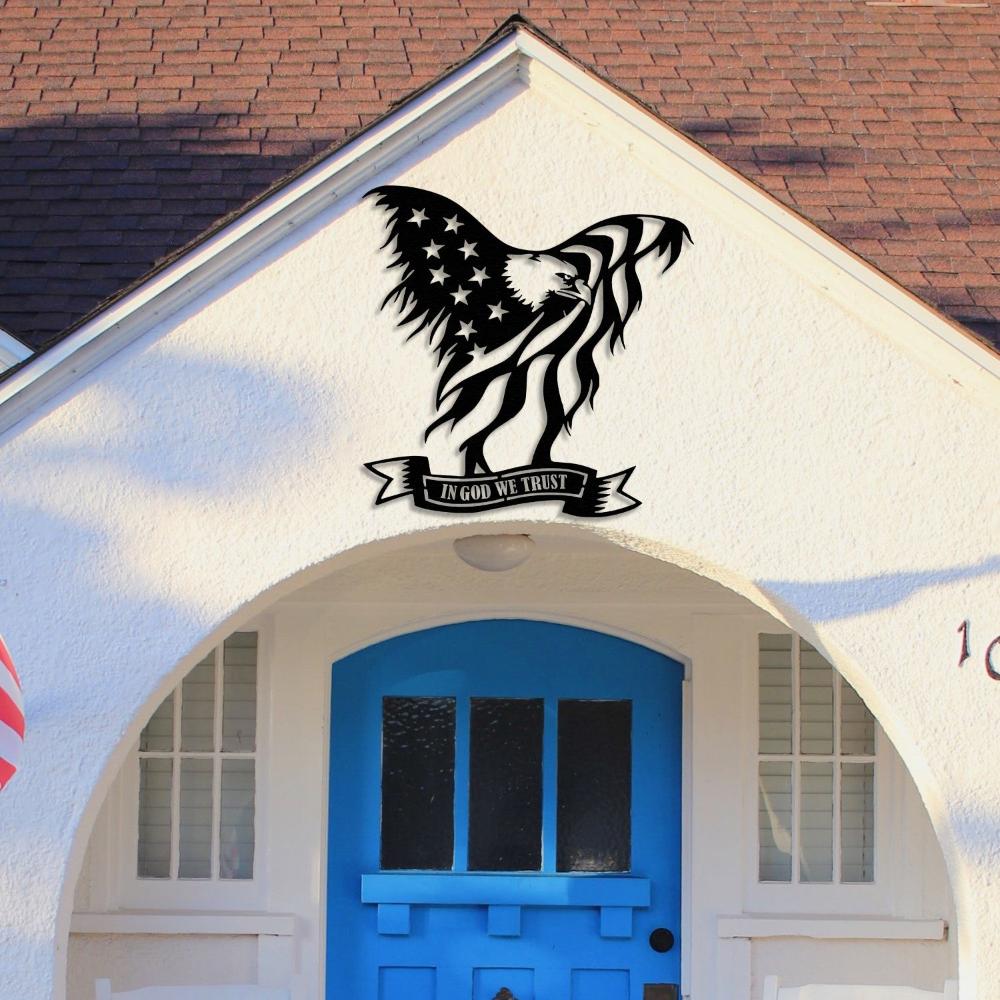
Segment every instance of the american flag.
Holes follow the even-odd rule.
[[[635,264],[648,254],[662,256],[664,272],[674,264],[690,234],[677,219],[648,215],[625,215],[603,220],[547,250],[520,249],[501,241],[462,206],[432,191],[388,185],[368,193],[387,214],[385,246],[391,248],[397,281],[382,305],[397,307],[399,326],[411,326],[409,337],[424,333],[441,369],[435,403],[439,414],[426,433],[444,424],[479,427],[462,443],[467,473],[490,472],[483,449],[492,432],[518,415],[526,403],[528,370],[537,359],[545,369],[543,389],[546,428],[533,450],[532,462],[547,464],[554,439],[569,430],[575,413],[586,403],[592,403],[599,384],[598,347],[613,349],[623,343],[625,326],[643,299]],[[503,386],[499,405],[489,391],[494,384]]]
[[[14,775],[20,759],[25,729],[25,722],[20,682],[11,657],[2,637],[0,637],[0,790],[4,787]]]

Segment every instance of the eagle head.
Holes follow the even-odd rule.
[[[553,297],[584,302],[589,305],[592,301],[591,289],[580,275],[575,265],[563,258],[544,253],[521,253],[508,256],[504,268],[505,280],[513,295],[517,300],[536,311],[553,301]]]

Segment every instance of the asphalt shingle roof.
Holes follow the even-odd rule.
[[[513,12],[529,19],[571,55],[650,106],[663,118],[931,304],[1000,345],[1000,5],[875,5],[862,0],[567,0],[506,6],[482,2],[368,2],[186,0],[6,0],[0,11],[0,326],[41,349],[103,301],[318,152],[343,140],[473,51]]]

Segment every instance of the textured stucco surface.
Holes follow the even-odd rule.
[[[910,766],[940,836],[957,896],[963,1000],[1000,995],[1000,771],[992,767],[1000,688],[982,669],[982,648],[999,631],[1000,521],[996,500],[997,403],[930,369],[904,344],[925,334],[899,313],[899,329],[874,328],[869,292],[835,290],[786,232],[754,215],[679,161],[638,162],[624,133],[611,134],[532,93],[522,93],[455,127],[379,177],[432,188],[457,199],[510,243],[547,246],[605,216],[638,210],[673,215],[688,223],[696,242],[662,281],[644,268],[645,305],[626,331],[627,349],[605,365],[595,414],[582,416],[555,456],[610,471],[637,465],[630,487],[645,504],[625,517],[583,526],[717,579],[776,610],[824,649],[867,699]],[[58,998],[72,886],[94,810],[89,804],[156,700],[210,643],[285,589],[359,546],[455,524],[398,502],[376,509],[365,461],[421,451],[434,379],[424,345],[403,340],[376,305],[390,282],[373,250],[382,240],[376,212],[349,199],[105,364],[4,437],[0,622],[24,673],[29,729],[23,770],[3,796],[0,866],[0,997]],[[970,619],[976,658],[958,672],[956,626]],[[442,440],[428,449],[435,466],[458,467]],[[559,520],[553,507],[520,508],[526,518]]]

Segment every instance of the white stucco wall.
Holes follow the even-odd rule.
[[[957,969],[956,941],[872,940],[810,940],[818,915],[845,917],[857,929],[865,918],[954,922],[943,858],[915,787],[886,739],[879,744],[877,881],[873,886],[759,886],[756,874],[756,682],[758,633],[783,627],[729,590],[652,559],[581,537],[561,538],[541,533],[530,561],[510,574],[479,573],[461,563],[446,540],[367,560],[290,595],[247,625],[259,629],[261,682],[259,790],[261,802],[255,886],[177,884],[135,879],[136,758],[132,755],[107,795],[76,890],[76,912],[186,910],[193,914],[246,910],[295,916],[294,967],[277,971],[282,985],[294,983],[293,1000],[319,997],[325,973],[325,867],[330,664],[348,652],[388,636],[442,621],[494,616],[528,616],[596,628],[651,645],[683,660],[687,668],[684,836],[685,900],[681,931],[685,989],[695,998],[759,999],[762,974],[777,973],[787,980],[907,984],[936,989]],[[213,968],[235,966],[239,938],[216,937],[214,965],[207,970],[186,960],[184,937],[163,936],[135,954],[109,951],[107,939],[85,936],[70,959],[68,981],[77,984],[101,961],[113,981],[152,985],[164,963],[172,963],[174,982],[200,982]],[[754,941],[753,948],[733,951],[717,932],[719,919],[744,913],[791,916],[794,936]],[[146,953],[154,947],[161,960],[149,964]]]
[[[631,489],[645,504],[625,517],[584,527],[720,580],[772,608],[826,651],[870,703],[910,766],[942,840],[957,896],[963,1000],[1000,994],[1000,948],[993,935],[1000,905],[1000,772],[983,765],[993,755],[1000,686],[982,668],[982,648],[1000,629],[998,618],[997,394],[968,357],[951,356],[923,325],[699,170],[695,161],[636,137],[582,97],[571,103],[538,90],[501,92],[375,178],[428,187],[457,199],[501,236],[521,245],[549,245],[605,216],[629,211],[672,214],[689,224],[696,243],[662,282],[643,269],[645,302],[627,330],[627,350],[605,366],[595,415],[583,415],[555,454],[609,471],[635,464]],[[216,640],[286,589],[370,543],[458,523],[415,511],[403,500],[374,510],[375,485],[361,463],[421,449],[434,372],[420,343],[406,345],[376,305],[389,280],[373,250],[381,241],[381,220],[342,191],[336,204],[45,404],[3,436],[0,621],[24,674],[29,730],[23,770],[3,796],[0,869],[0,996],[60,998],[71,890],[100,793],[160,695]],[[971,620],[976,658],[958,672],[955,628]],[[551,505],[520,509],[522,518],[559,521]],[[502,524],[503,513],[474,520]]]

